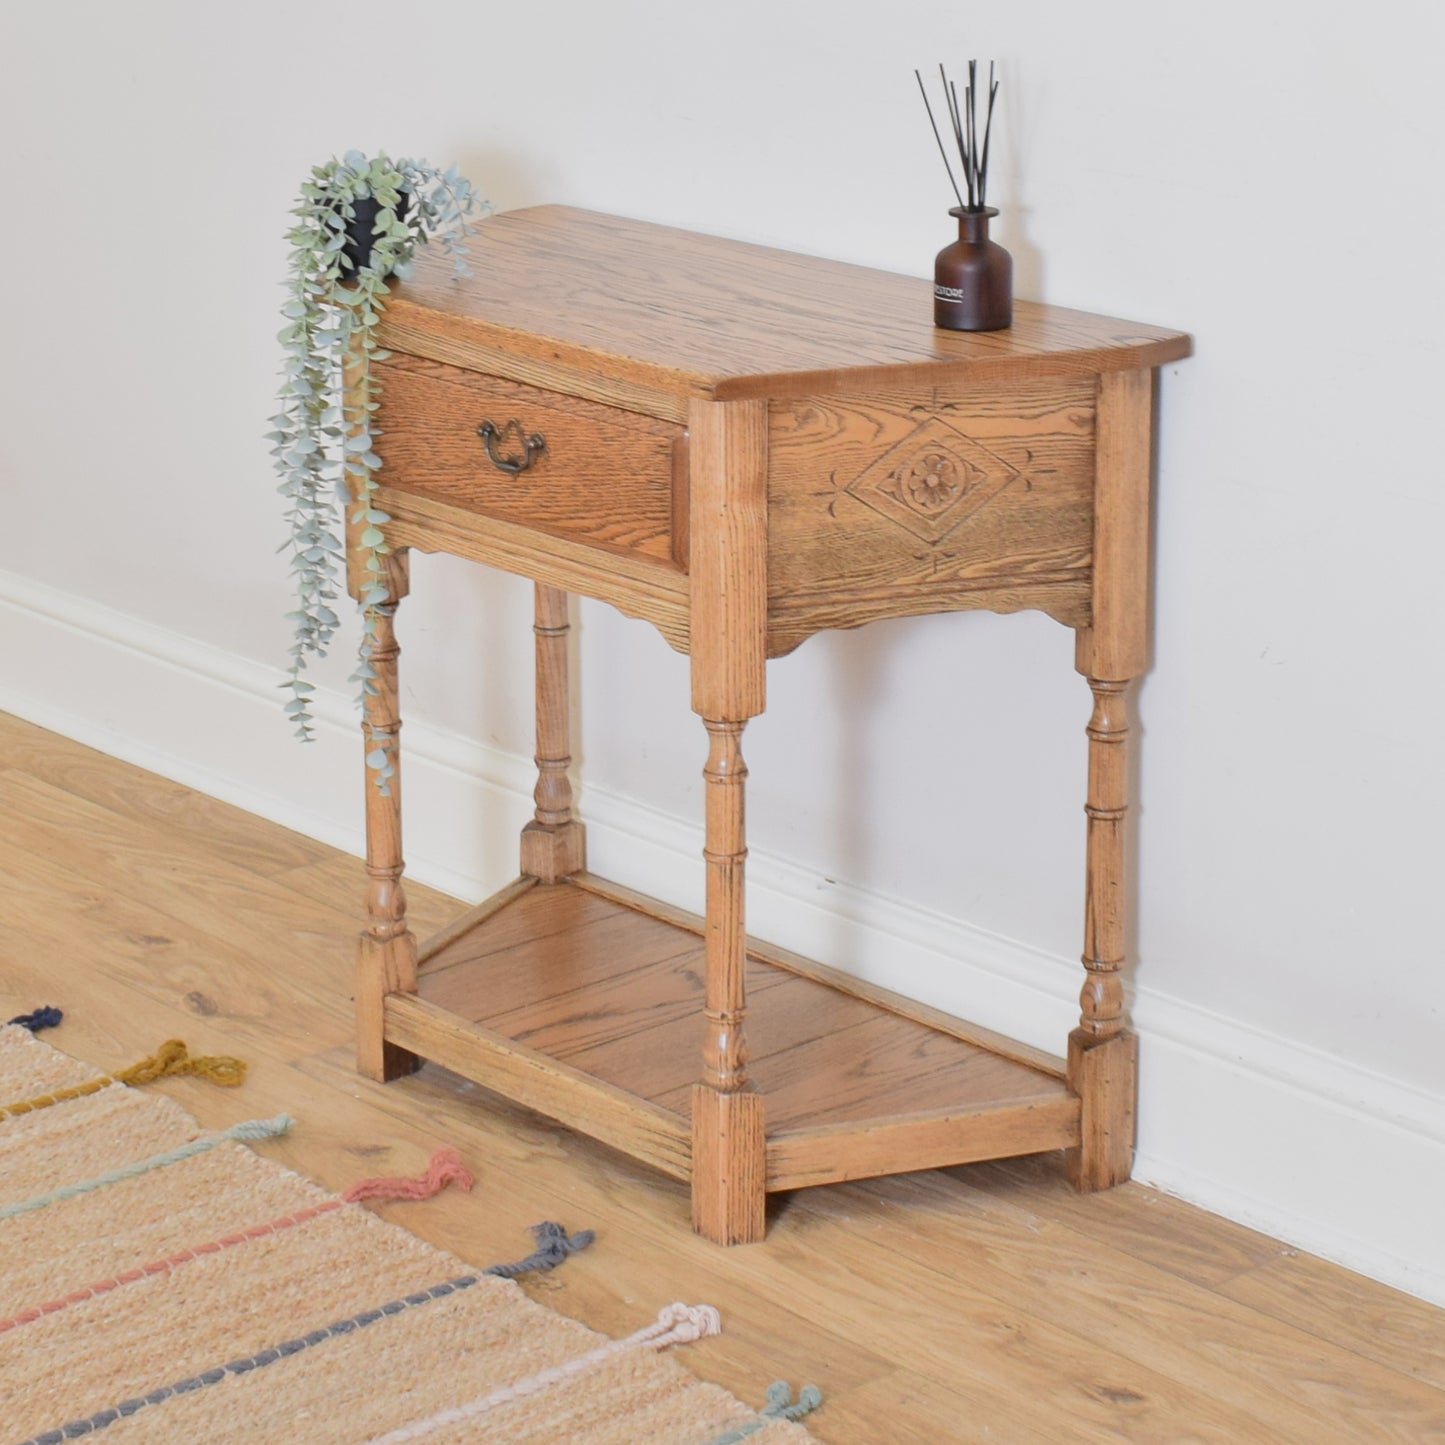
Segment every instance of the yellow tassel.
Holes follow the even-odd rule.
[[[153,1054],[113,1076],[121,1082],[129,1084],[148,1083],[160,1078],[182,1075],[197,1075],[225,1087],[235,1087],[244,1081],[247,1065],[237,1058],[226,1056],[211,1056],[191,1057],[183,1041],[170,1038]]]
[[[25,1114],[44,1107],[93,1094],[116,1082],[132,1085],[146,1083],[162,1078],[181,1075],[196,1075],[224,1087],[235,1087],[242,1083],[248,1067],[244,1061],[230,1056],[190,1056],[183,1041],[171,1038],[152,1055],[112,1075],[104,1075],[77,1085],[68,1086],[30,1098],[0,1105],[0,1118]]]

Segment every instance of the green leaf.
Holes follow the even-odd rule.
[[[382,529],[391,517],[373,504],[382,457],[374,449],[381,429],[373,426],[382,381],[369,365],[390,355],[374,335],[388,298],[385,275],[406,272],[418,242],[436,238],[462,272],[458,254],[467,214],[479,208],[474,191],[454,166],[445,175],[426,163],[353,150],[309,169],[285,231],[289,252],[280,308],[285,324],[276,336],[282,350],[280,408],[266,437],[290,535],[279,550],[286,553],[295,591],[287,707],[298,738],[309,741],[314,735],[306,706],[314,685],[299,680],[309,656],[322,656],[342,620],[327,603],[336,600],[338,567],[343,550],[335,535],[348,511],[355,510],[350,526],[360,528],[358,554],[364,636],[373,645],[378,635],[377,609],[390,603],[382,559],[391,552]],[[359,271],[344,260],[345,227],[357,215],[357,202],[370,196],[378,202],[372,266]],[[354,414],[341,408],[340,363],[354,349],[363,356],[361,398]],[[354,677],[364,698],[377,696],[376,671],[363,652]],[[396,767],[382,748],[377,777],[382,792]],[[404,195],[412,198],[409,218],[396,214]]]

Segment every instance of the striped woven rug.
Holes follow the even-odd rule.
[[[115,1080],[82,1092],[98,1073],[17,1026],[0,1026],[0,1445],[42,1445],[98,1434],[109,1445],[162,1441],[331,1442],[510,1442],[514,1445],[734,1445],[796,1445],[814,1438],[792,1420],[817,1402],[808,1390],[795,1402],[781,1384],[755,1409],[689,1374],[666,1350],[719,1328],[717,1315],[705,1305],[667,1307],[633,1336],[613,1341],[530,1300],[508,1275],[558,1263],[585,1240],[542,1225],[533,1255],[491,1273],[430,1246],[367,1210],[362,1198],[420,1198],[451,1179],[469,1183],[459,1161],[435,1158],[427,1179],[378,1181],[340,1196],[324,1191],[253,1150],[292,1126],[288,1118],[248,1120],[237,1090],[237,1127],[208,1133],[172,1099]],[[195,1072],[181,1052],[162,1072]]]

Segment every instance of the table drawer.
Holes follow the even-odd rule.
[[[390,489],[420,495],[477,513],[606,548],[686,565],[686,430],[671,422],[419,358],[395,354],[375,367],[382,383],[377,450],[384,463],[379,479]],[[478,432],[490,422],[489,437]]]

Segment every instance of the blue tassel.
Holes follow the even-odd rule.
[[[25,1028],[33,1033],[59,1025],[63,1018],[62,1010],[53,1006],[43,1006],[30,1013],[17,1016],[9,1020],[9,1024]]]
[[[563,1226],[551,1221],[545,1221],[531,1227],[538,1246],[534,1252],[523,1259],[512,1263],[494,1265],[484,1270],[484,1274],[513,1279],[523,1274],[550,1270],[559,1266],[569,1255],[589,1246],[595,1240],[595,1232],[586,1229],[568,1237]]]

